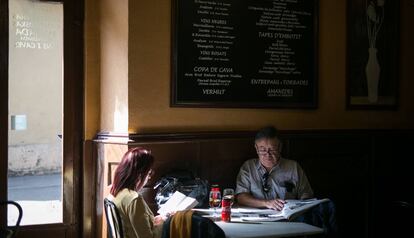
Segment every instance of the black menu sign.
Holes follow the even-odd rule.
[[[312,108],[316,108],[317,98],[317,21],[318,0],[175,0],[173,5],[172,100],[172,106],[237,107]]]

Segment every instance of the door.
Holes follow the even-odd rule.
[[[0,11],[0,102],[0,164],[0,200],[16,200],[23,208],[23,217],[18,237],[44,236],[49,237],[80,237],[81,212],[81,150],[83,130],[83,53],[82,49],[83,1],[8,0],[1,0]],[[13,225],[16,217],[16,211],[10,208],[1,210],[1,226]]]

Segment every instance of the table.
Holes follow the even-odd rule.
[[[243,221],[241,217],[239,212],[233,212],[238,210],[232,208],[232,217],[231,222],[215,221],[215,222],[224,232],[227,238],[274,238],[281,237],[304,236],[319,234],[323,233],[323,229],[305,223],[297,222],[289,222],[285,220],[281,221],[252,222],[248,221]],[[214,220],[219,218],[212,218],[212,209],[192,209],[198,212],[204,216]],[[251,211],[256,211],[263,214],[270,209],[258,209],[250,208]]]
[[[225,222],[219,221],[215,223],[224,231],[227,238],[271,238],[282,237],[301,236],[305,236],[322,233],[324,231],[320,228],[305,223],[295,222],[262,222],[258,223],[244,222],[235,221],[237,222]]]

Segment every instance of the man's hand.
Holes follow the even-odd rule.
[[[268,200],[265,202],[265,206],[268,208],[277,210],[279,211],[283,209],[284,205],[286,202],[285,200],[279,199],[271,199],[273,200]]]

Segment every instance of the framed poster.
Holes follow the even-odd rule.
[[[400,16],[399,11],[399,0],[349,0],[347,8],[348,29],[347,50],[347,109],[396,109],[398,96],[399,60],[399,20]]]
[[[297,0],[293,1],[279,0],[173,0],[172,68],[171,107],[229,107],[252,108],[317,108],[318,51],[318,0]]]

